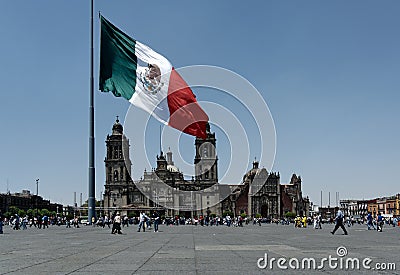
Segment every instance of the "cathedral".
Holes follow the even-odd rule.
[[[186,218],[209,214],[222,215],[226,212],[233,213],[234,216],[245,213],[249,216],[260,215],[267,218],[280,218],[287,212],[305,215],[308,211],[307,199],[302,197],[300,177],[293,175],[290,184],[281,185],[279,173],[269,172],[264,168],[259,168],[259,164],[255,159],[252,169],[244,175],[241,184],[236,185],[218,184],[218,162],[215,133],[211,132],[209,124],[207,124],[207,139],[195,138],[194,175],[190,180],[185,179],[183,175],[174,164],[173,153],[169,150],[165,155],[162,151],[156,157],[156,167],[144,172],[142,177],[135,181],[130,177],[132,165],[129,154],[129,141],[123,133],[123,127],[117,119],[112,128],[112,134],[107,136],[106,141],[107,151],[105,161],[105,176],[104,209],[106,214],[110,215],[117,210],[123,215],[136,216],[142,211],[149,213],[156,210],[166,217],[172,217],[178,215]]]

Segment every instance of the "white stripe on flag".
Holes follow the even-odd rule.
[[[161,75],[156,84],[152,83],[149,78],[149,68],[137,65],[136,76],[137,74],[135,92],[130,100],[130,103],[152,114],[156,119],[165,124],[168,124],[170,114],[169,111],[167,99],[170,74],[172,66],[167,59],[147,46],[139,42],[136,42],[135,49],[135,53],[138,59],[148,64],[155,65],[159,68]]]

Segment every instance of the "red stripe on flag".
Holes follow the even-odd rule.
[[[205,139],[207,137],[206,130],[206,125],[208,121],[208,116],[199,105],[191,89],[180,75],[172,67],[170,78],[167,97],[170,114],[169,125],[188,134]]]

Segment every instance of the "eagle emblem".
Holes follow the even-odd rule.
[[[151,94],[156,94],[161,88],[165,84],[161,82],[161,71],[159,67],[157,65],[153,64],[148,64],[147,68],[139,73],[139,79],[144,89]]]

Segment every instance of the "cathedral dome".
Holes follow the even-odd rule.
[[[247,172],[243,177],[243,183],[248,184],[252,182],[256,175],[258,175],[262,170],[266,170],[265,168],[261,169],[259,167],[259,162],[255,159],[252,164],[254,164],[253,165],[252,169]]]
[[[119,122],[118,115],[116,121],[114,124],[112,128],[113,134],[114,135],[122,135],[123,131],[123,127]]]

